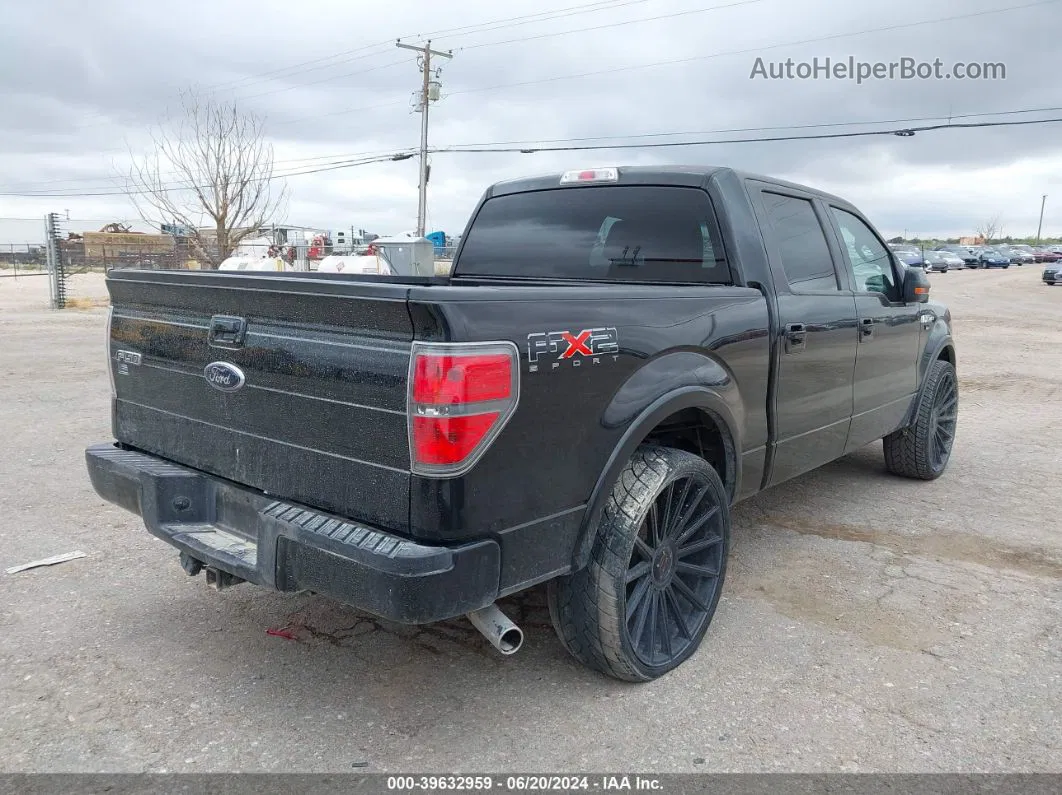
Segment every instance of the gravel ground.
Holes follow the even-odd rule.
[[[48,311],[46,278],[0,279],[2,430],[0,568],[79,548],[88,558],[0,577],[0,771],[247,771],[340,772],[366,762],[365,772],[544,771],[1062,771],[1062,536],[1056,485],[1062,473],[1062,426],[1054,412],[1062,379],[1062,349],[1057,342],[1062,290],[1041,285],[1038,267],[932,274],[934,294],[949,302],[955,317],[962,396],[957,442],[949,473],[931,484],[886,475],[879,443],[743,503],[736,509],[733,555],[721,608],[699,654],[673,674],[649,685],[629,686],[600,677],[568,659],[551,630],[540,588],[506,603],[527,634],[523,651],[503,659],[462,620],[417,630],[384,626],[319,597],[273,594],[244,585],[218,595],[180,570],[174,550],[144,532],[138,519],[96,497],[84,472],[82,448],[111,436],[101,308]],[[79,277],[76,295],[103,295],[99,277]],[[289,626],[298,640],[266,635],[266,629]]]

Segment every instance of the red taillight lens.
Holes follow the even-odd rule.
[[[419,354],[414,361],[413,402],[433,405],[454,404],[493,400],[503,400],[511,397],[512,371],[511,355],[506,354],[478,355],[441,355]]]
[[[431,465],[451,465],[464,461],[484,437],[499,416],[497,411],[485,414],[471,415],[462,415],[450,417],[429,417],[417,416],[413,418],[413,437],[416,462]]]
[[[515,345],[507,343],[414,343],[410,371],[408,416],[412,471],[421,475],[454,476],[470,468],[490,445],[515,411],[519,388],[518,354]]]

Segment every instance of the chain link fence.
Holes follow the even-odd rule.
[[[46,248],[44,242],[26,242],[24,243],[0,243],[0,278],[16,278],[20,276],[48,276]]]
[[[0,242],[0,278],[52,277],[42,281],[41,287],[47,287],[49,304],[56,309],[101,305],[107,302],[106,273],[114,269],[181,270],[201,270],[213,267],[198,257],[189,239],[176,234],[134,230],[129,222],[105,222],[70,218],[53,213],[41,219],[39,240]],[[333,252],[332,246],[298,240],[281,247],[247,255],[251,259],[269,256],[273,262],[283,260],[283,270],[315,271],[322,258]],[[439,276],[451,273],[456,245],[435,248],[435,271]]]

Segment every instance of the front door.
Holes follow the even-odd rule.
[[[902,300],[902,268],[869,224],[849,210],[830,205],[830,212],[842,242],[847,275],[852,281],[859,320],[859,330],[855,371],[852,421],[846,448],[849,452],[877,440],[897,429],[901,424],[918,388],[918,359],[920,348],[921,304],[904,304]]]

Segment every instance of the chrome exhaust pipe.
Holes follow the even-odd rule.
[[[523,641],[523,632],[494,603],[478,610],[468,613],[467,617],[476,629],[481,632],[494,647],[504,655],[513,655],[521,648]]]

